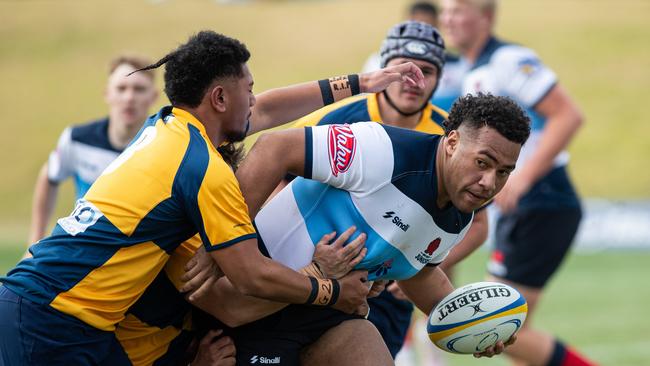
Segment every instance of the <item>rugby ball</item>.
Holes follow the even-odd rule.
[[[427,327],[429,337],[436,346],[447,352],[462,354],[480,353],[500,340],[506,342],[523,324],[527,314],[527,302],[516,289],[504,284],[495,282],[477,282],[458,288],[447,296],[434,308],[429,316]]]

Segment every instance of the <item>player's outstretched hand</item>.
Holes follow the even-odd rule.
[[[185,272],[181,279],[185,283],[181,289],[181,292],[186,293],[193,293],[208,283],[211,283],[215,281],[223,275],[223,273],[209,254],[205,251],[204,247],[200,247],[190,261],[189,260],[185,267]]]
[[[480,353],[474,353],[474,357],[478,358],[485,357],[489,358],[495,355],[502,353],[506,347],[513,344],[517,338],[515,333],[505,342],[499,341],[493,346],[489,347],[484,351]]]
[[[364,93],[375,93],[383,91],[393,82],[403,82],[412,87],[425,88],[423,72],[412,62],[408,62],[397,65],[390,66],[373,72],[364,73],[359,75],[360,91]]]
[[[362,233],[349,243],[344,245],[356,231],[356,227],[353,226],[348,229],[330,244],[336,233],[327,234],[316,244],[313,260],[319,267],[325,278],[332,278],[339,279],[351,271],[365,256],[368,250],[365,247],[366,234]]]
[[[223,330],[211,330],[204,336],[199,345],[197,355],[190,365],[193,366],[228,366],[235,365],[236,361],[235,357],[236,353],[235,346],[231,338],[226,336],[221,336]]]
[[[332,307],[349,314],[355,313],[359,307],[365,303],[369,291],[368,280],[368,275],[367,271],[358,271],[353,271],[339,280],[340,290],[339,297],[336,303],[332,305]]]

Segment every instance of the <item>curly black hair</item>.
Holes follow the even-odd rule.
[[[172,105],[194,107],[199,105],[207,89],[215,79],[227,77],[243,77],[243,64],[249,60],[250,54],[245,45],[237,40],[212,31],[202,31],[190,37],[187,42],[165,56],[157,62],[136,71],[142,71],[154,69],[165,64],[164,80],[165,84],[165,91]]]
[[[445,123],[445,136],[451,131],[457,129],[462,125],[468,125],[475,129],[479,129],[484,126],[488,126],[495,129],[503,136],[509,140],[523,145],[530,135],[530,119],[522,109],[510,98],[496,95],[479,93],[476,95],[467,95],[460,98],[454,103],[449,114],[448,119]]]

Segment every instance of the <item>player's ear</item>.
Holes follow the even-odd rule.
[[[210,102],[213,108],[219,112],[226,112],[226,95],[224,87],[218,84],[211,89],[210,94]]]
[[[445,147],[445,151],[448,155],[452,155],[454,151],[459,148],[458,147],[460,142],[460,132],[456,129],[457,130],[453,130],[448,133],[445,139],[446,140]]]

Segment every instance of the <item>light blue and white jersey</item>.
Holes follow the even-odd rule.
[[[122,152],[111,146],[108,136],[108,118],[95,121],[81,125],[69,127],[65,129],[59,139],[56,150],[51,153],[48,160],[48,181],[57,184],[70,177],[74,178],[76,194],[77,199],[82,198],[92,184],[110,163]]]
[[[451,106],[449,101],[466,94],[489,93],[499,96],[507,96],[516,101],[527,113],[531,120],[531,134],[521,150],[517,163],[518,167],[524,166],[526,162],[537,149],[547,120],[535,112],[535,107],[551,90],[557,83],[557,75],[542,63],[534,51],[520,45],[504,42],[493,37],[488,41],[474,64],[462,57],[448,59],[441,78],[440,85],[431,102],[442,107]],[[519,207],[543,207],[574,206],[579,204],[577,196],[571,184],[565,168],[569,161],[568,151],[561,151],[554,160],[554,168],[538,181],[520,201]],[[512,174],[518,174],[516,169]]]
[[[366,246],[369,252],[356,268],[369,270],[369,279],[404,279],[412,277],[427,264],[437,264],[443,261],[452,247],[462,240],[469,227],[474,214],[461,212],[451,205],[442,209],[436,207],[437,183],[435,162],[436,150],[441,137],[370,122],[363,122],[350,125],[325,125],[306,128],[306,154],[305,177],[311,179],[297,178],[264,206],[255,219],[262,251],[274,259],[296,270],[311,262],[315,245],[322,236],[333,231],[341,233],[353,225],[367,235]]]

